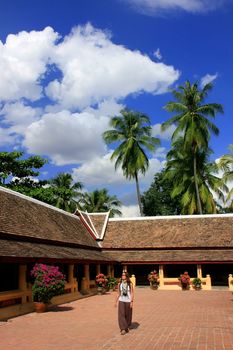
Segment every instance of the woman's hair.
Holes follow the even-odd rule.
[[[128,272],[126,271],[122,271],[122,274],[125,274],[127,283],[130,285],[131,283],[130,277]],[[122,281],[122,276],[121,278],[121,283]]]

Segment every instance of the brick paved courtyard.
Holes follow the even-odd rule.
[[[7,322],[0,322],[0,350],[72,350],[153,350],[181,350],[228,350],[233,349],[233,295],[228,291],[153,291],[148,288],[136,288],[133,321],[133,329],[124,336],[120,335],[117,323],[117,311],[114,307],[115,292],[100,296],[95,296],[79,300],[68,304],[64,304],[44,314],[29,314],[12,319]]]

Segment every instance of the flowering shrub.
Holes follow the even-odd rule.
[[[158,285],[159,283],[159,278],[156,270],[152,271],[148,274],[148,279],[150,283],[150,284],[154,285]]]
[[[30,274],[35,278],[32,288],[33,301],[40,302],[48,303],[53,296],[60,295],[64,293],[65,281],[65,276],[60,272],[58,267],[41,264],[35,264]]]
[[[181,274],[179,279],[182,289],[189,289],[190,283],[190,276],[189,276],[187,271],[185,271],[184,274]]]
[[[103,274],[101,273],[97,275],[95,281],[98,287],[105,287],[107,286],[108,280],[106,276]]]

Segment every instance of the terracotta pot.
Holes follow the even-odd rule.
[[[47,303],[41,302],[34,302],[34,306],[35,312],[39,313],[43,313],[43,312],[47,311],[48,305]]]

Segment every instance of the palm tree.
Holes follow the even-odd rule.
[[[116,159],[115,168],[116,169],[121,165],[124,176],[128,179],[135,178],[139,210],[142,217],[143,214],[138,178],[139,173],[145,174],[149,166],[149,160],[146,153],[146,149],[151,152],[155,150],[156,145],[160,144],[159,139],[152,137],[151,132],[152,130],[149,117],[144,114],[126,109],[121,111],[121,116],[116,116],[111,119],[110,126],[114,128],[103,133],[103,137],[106,143],[109,144],[116,142],[118,147],[112,152],[111,160]]]
[[[198,210],[201,215],[202,213],[202,208],[200,196],[200,189],[198,184],[197,165],[197,153],[201,151],[205,152],[208,148],[210,134],[218,135],[220,130],[211,122],[210,118],[214,118],[217,113],[223,113],[223,108],[221,104],[213,103],[204,103],[212,87],[211,83],[205,85],[202,89],[198,87],[197,83],[192,84],[187,80],[184,85],[173,91],[173,95],[176,101],[169,102],[165,107],[167,111],[176,113],[177,114],[162,124],[162,130],[165,130],[173,124],[177,126],[172,136],[172,140],[173,142],[183,134],[184,149],[189,153],[191,152],[193,156],[192,165],[193,163],[193,172]]]
[[[50,181],[51,186],[54,190],[55,204],[55,206],[66,211],[70,212],[74,212],[77,206],[77,199],[80,198],[81,194],[82,184],[78,182],[73,183],[73,179],[70,173],[59,173],[56,177],[51,180]]]
[[[233,154],[224,154],[220,159],[218,165],[220,170],[221,168],[224,172],[223,179],[226,184],[229,181],[233,181]],[[229,192],[227,196],[226,201],[230,200],[232,198],[233,192],[233,187],[232,187]],[[233,151],[233,145],[229,145],[229,150]],[[233,200],[232,202],[232,208],[233,206]]]
[[[167,153],[167,162],[165,172],[165,179],[173,180],[174,186],[173,191],[170,193],[172,198],[179,196],[181,197],[182,214],[193,214],[198,213],[196,186],[193,170],[193,168],[189,165],[193,163],[193,154],[186,152],[183,146],[183,138],[181,137],[173,142],[173,148]],[[209,157],[212,152],[209,148],[208,150],[198,150],[195,155],[197,162],[196,180],[198,184],[200,200],[204,213],[216,213],[216,203],[213,194],[214,192],[221,201],[224,198],[223,191],[228,191],[222,179],[215,175],[218,173],[218,167],[216,163],[208,161]]]
[[[121,203],[117,198],[115,195],[111,196],[108,194],[108,190],[104,188],[105,189],[96,190],[92,192],[88,193],[88,192],[84,193],[82,198],[79,203],[79,209],[90,213],[97,212],[105,212],[110,211],[110,217],[112,217],[116,215],[121,216],[121,212],[118,207],[121,207]]]

